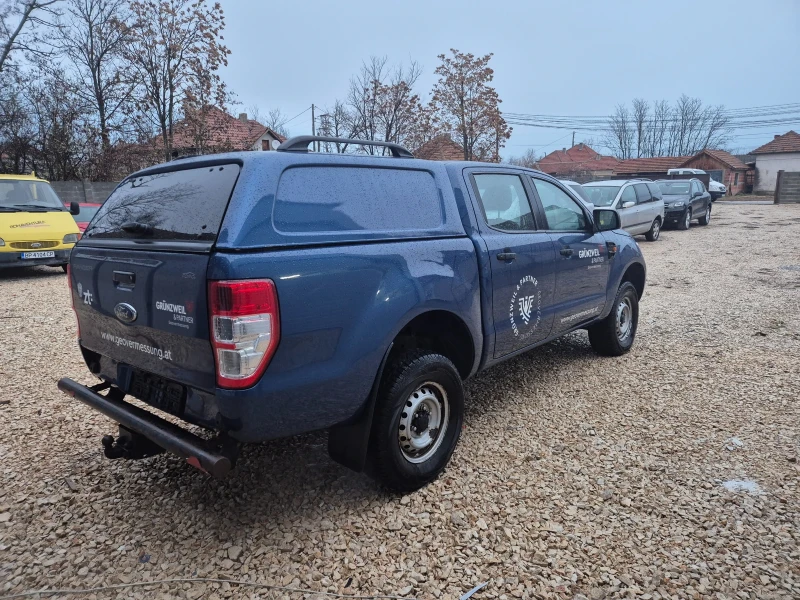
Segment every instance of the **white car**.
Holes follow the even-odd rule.
[[[723,196],[727,193],[727,189],[725,185],[713,179],[710,179],[708,190],[711,196],[712,202],[719,198]]]

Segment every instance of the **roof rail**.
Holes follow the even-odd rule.
[[[285,141],[278,146],[277,151],[292,152],[308,152],[308,146],[313,142],[322,142],[385,147],[389,149],[393,157],[398,158],[414,158],[413,154],[403,146],[392,142],[376,141],[342,138],[307,135],[293,137]]]

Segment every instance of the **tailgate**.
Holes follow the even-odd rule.
[[[209,337],[205,280],[208,256],[187,254],[80,248],[73,251],[71,259],[71,284],[75,309],[79,324],[81,345],[121,364],[123,369],[128,365],[198,388],[213,391],[215,386],[215,365]],[[128,388],[129,373],[103,373],[114,378],[121,387]]]
[[[112,379],[125,391],[139,397],[152,395],[147,390],[156,390],[159,396],[184,394],[153,374],[172,381],[210,391],[215,390],[215,363],[209,336],[206,274],[210,253],[217,238],[225,212],[239,174],[238,164],[181,165],[171,170],[133,176],[123,181],[98,211],[71,255],[71,286],[82,346],[111,359],[105,362],[102,375]]]

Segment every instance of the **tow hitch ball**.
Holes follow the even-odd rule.
[[[131,460],[145,458],[157,455],[165,452],[165,450],[145,437],[122,426],[119,426],[119,435],[116,439],[111,435],[104,436],[101,441],[104,449],[104,455],[109,459],[116,459],[123,458]]]

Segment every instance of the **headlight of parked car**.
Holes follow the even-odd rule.
[[[0,239],[0,247],[5,246],[5,243],[3,239],[1,237]]]
[[[79,238],[79,234],[73,233],[64,236],[63,241],[64,244],[68,244],[75,243],[77,242]]]
[[[674,202],[670,205],[673,207],[680,207],[684,206],[684,202],[682,201],[676,201],[678,202]]]

